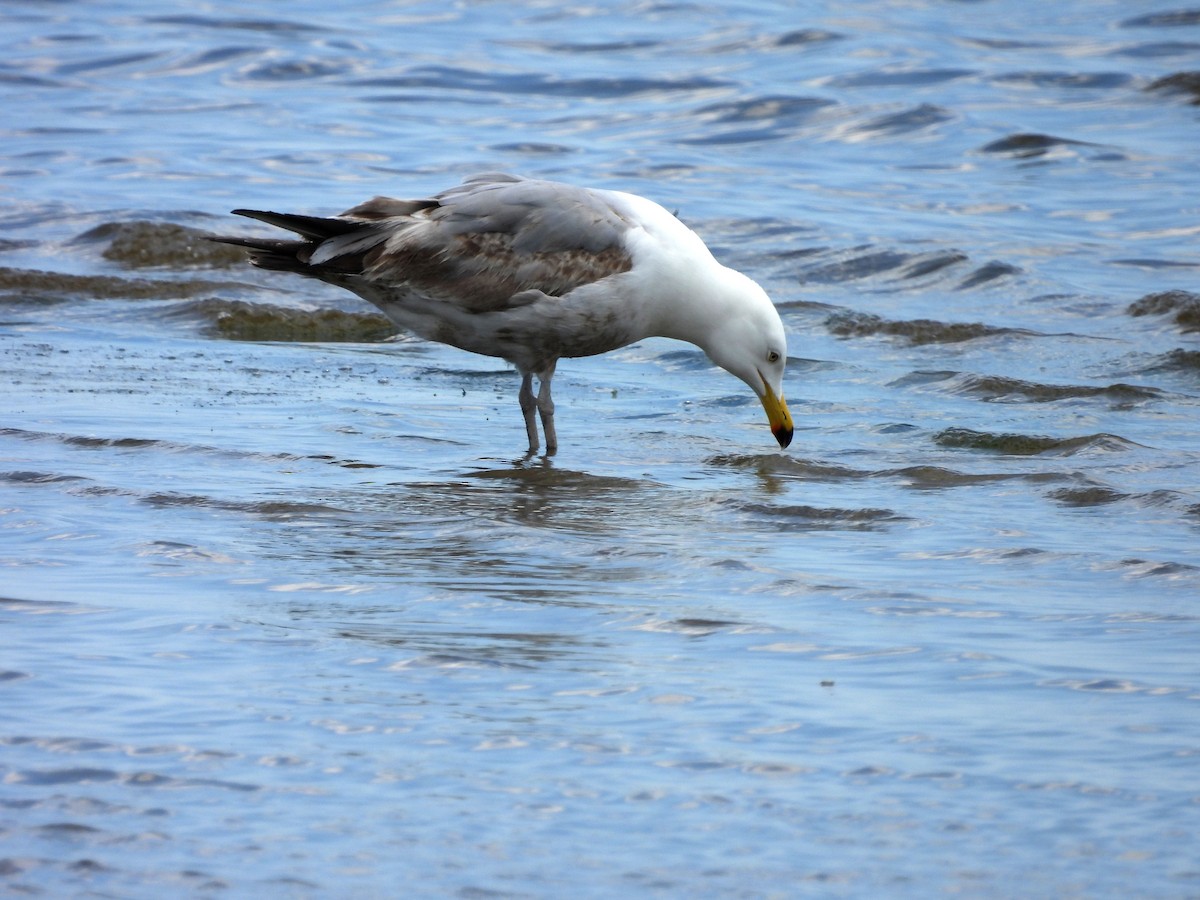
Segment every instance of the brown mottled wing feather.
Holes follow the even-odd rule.
[[[413,215],[423,210],[438,207],[438,201],[433,199],[415,200],[401,200],[384,196],[378,196],[340,214],[339,219],[378,221],[382,219]]]
[[[438,195],[433,204],[389,218],[376,216],[376,211],[407,202],[378,198],[345,214],[372,220],[372,226],[327,240],[313,255],[313,263],[344,273],[356,267],[365,283],[400,303],[409,294],[447,302],[473,312],[497,311],[527,301],[518,295],[531,291],[559,297],[578,287],[631,268],[621,237],[628,226],[619,213],[595,193],[561,184],[485,174]]]
[[[470,312],[496,312],[528,302],[532,295],[562,296],[581,286],[627,270],[632,266],[622,239],[630,223],[598,193],[568,185],[496,173],[480,174],[430,199],[410,200],[376,197],[331,219],[251,210],[234,211],[296,233],[302,240],[285,241],[251,238],[217,238],[250,248],[255,265],[316,277],[347,288],[375,302],[379,300],[403,304],[407,297],[419,297],[447,303]]]

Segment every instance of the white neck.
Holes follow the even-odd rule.
[[[714,324],[727,321],[736,308],[736,298],[750,280],[743,275],[718,263],[700,238],[677,219],[657,205],[639,198],[632,198],[646,205],[639,211],[644,227],[629,235],[629,248],[637,262],[627,286],[634,295],[653,296],[657,301],[642,308],[649,314],[643,323],[644,336],[660,336],[689,342],[707,351],[712,341]]]

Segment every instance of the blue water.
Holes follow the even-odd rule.
[[[1196,88],[1200,11],[1170,2],[528,5],[393,3],[166,6],[9,2],[0,29],[0,547],[0,891],[48,896],[425,897],[803,896],[1186,897],[1199,894],[1200,756],[1200,304]],[[644,193],[679,213],[721,257],[766,286],[790,331],[787,395],[798,426],[791,449],[778,453],[753,397],[691,347],[658,340],[558,367],[558,455],[526,460],[514,373],[501,362],[406,338],[381,340],[363,303],[328,286],[256,271],[199,233],[262,233],[227,213],[234,206],[331,214],[378,193],[417,198],[489,169]]]

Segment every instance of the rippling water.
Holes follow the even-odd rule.
[[[305,1],[256,10],[221,0],[181,10],[64,1],[8,3],[0,13],[3,142],[0,146],[0,567],[0,886],[52,896],[935,896],[1194,896],[1197,892],[1200,581],[1200,324],[1196,156],[1200,11],[1174,2],[520,5],[364,2],[349,12]],[[420,197],[476,171],[498,169],[644,193],[677,210],[723,258],[769,288],[791,334],[788,394],[798,425],[791,451],[777,453],[753,397],[692,348],[658,340],[559,367],[559,455],[526,461],[514,374],[500,362],[393,335],[387,321],[336,289],[256,272],[203,233],[256,228],[226,215],[234,205],[331,214],[377,193]]]

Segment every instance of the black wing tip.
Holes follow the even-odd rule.
[[[205,235],[206,239],[212,242],[239,247],[248,251],[250,263],[257,268],[274,271],[290,272],[305,275],[315,275],[306,261],[306,252],[312,245],[307,242],[299,240],[286,240],[220,235]]]
[[[363,228],[364,222],[338,217],[324,217],[242,208],[231,210],[233,214],[253,219],[292,232],[309,241],[318,242]]]
[[[253,239],[235,236],[211,234],[204,235],[204,239],[211,242],[250,248],[254,247]]]

